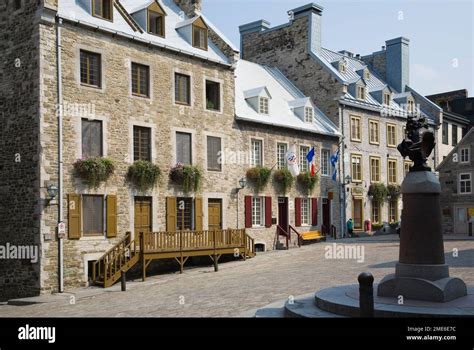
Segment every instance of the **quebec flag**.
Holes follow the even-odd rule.
[[[333,181],[337,181],[337,164],[339,160],[339,158],[340,150],[338,149],[337,153],[332,156],[331,157],[331,164],[333,169],[332,178]]]

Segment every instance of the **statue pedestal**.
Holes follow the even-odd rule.
[[[397,264],[395,274],[386,276],[378,286],[377,294],[381,297],[400,297],[410,299],[439,302],[447,302],[467,295],[467,289],[464,281],[449,276],[449,267],[445,264],[440,202],[441,185],[433,172],[426,171],[410,172],[406,177],[402,185],[403,203],[403,210],[401,224],[399,264]]]

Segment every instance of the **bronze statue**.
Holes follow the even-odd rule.
[[[398,147],[399,152],[404,158],[409,157],[414,163],[413,167],[410,168],[410,172],[427,171],[431,171],[431,168],[426,164],[428,158],[431,154],[435,146],[435,140],[434,133],[428,130],[428,124],[426,118],[419,116],[408,116],[405,139],[402,142]],[[427,129],[423,133],[422,129]]]

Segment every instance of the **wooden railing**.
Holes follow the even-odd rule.
[[[289,225],[290,233],[290,235],[292,231],[295,233],[298,239],[298,246],[301,247],[302,243],[302,239],[301,235],[293,226]]]
[[[120,278],[122,271],[125,272],[138,262],[139,258],[139,248],[137,243],[135,240],[131,240],[131,233],[128,231],[124,239],[123,239],[93,264],[92,278],[93,284],[101,284],[105,287],[111,286],[113,284]]]
[[[291,234],[287,232],[284,228],[279,225],[277,225],[277,240],[278,242],[279,238],[280,235],[285,237],[286,239],[286,246],[288,250],[289,248],[289,241],[291,238]]]

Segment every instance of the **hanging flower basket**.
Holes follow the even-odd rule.
[[[161,171],[158,166],[150,162],[146,161],[137,161],[129,167],[127,174],[127,181],[140,191],[145,191],[154,188],[158,181],[161,175]]]
[[[387,196],[388,192],[387,187],[382,183],[374,183],[376,184],[371,184],[368,191],[368,195],[373,197],[373,201],[377,202],[381,202]]]
[[[291,187],[293,186],[294,180],[293,176],[289,170],[287,169],[281,169],[274,172],[273,178],[274,182],[278,184],[281,187],[283,194],[286,194]]]
[[[202,174],[201,170],[197,167],[189,165],[178,164],[171,169],[169,175],[170,181],[176,184],[183,186],[183,190],[187,193],[192,191],[196,192],[200,190],[202,179]]]
[[[319,180],[319,178],[317,174],[316,173],[313,177],[310,172],[301,172],[297,177],[297,181],[300,186],[308,193],[311,193],[314,189]]]
[[[398,185],[388,185],[387,188],[387,195],[391,197],[392,200],[396,200],[400,197],[401,193],[401,187]]]
[[[254,167],[256,168],[251,168],[247,170],[246,176],[248,180],[257,192],[258,192],[264,189],[268,183],[270,178],[271,173],[271,169],[263,167]]]
[[[93,158],[77,160],[73,165],[76,176],[80,178],[88,187],[94,188],[98,188],[102,182],[106,182],[115,171],[115,167],[113,163],[110,159],[106,158],[97,157],[93,157]]]

